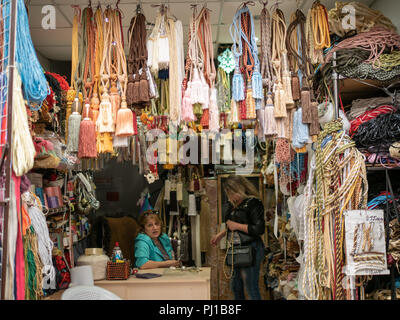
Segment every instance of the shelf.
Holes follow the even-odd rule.
[[[366,167],[367,171],[383,171],[387,169],[388,170],[396,170],[400,169],[400,167],[396,166],[392,167],[384,167],[383,165],[379,164],[366,164]]]
[[[64,212],[68,211],[68,207],[61,207],[57,208],[49,208],[48,210],[48,214],[47,212],[46,216],[49,216],[60,213],[64,213]]]
[[[370,79],[363,80],[359,79],[347,78],[340,77],[339,86],[339,90],[344,106],[350,104],[354,100],[361,99],[365,99],[377,97],[382,96],[387,96],[384,91],[379,88],[383,88],[386,86],[384,82],[376,80],[368,80]],[[391,91],[396,88],[400,88],[400,82],[391,88]],[[393,83],[400,80],[398,79],[393,81]]]

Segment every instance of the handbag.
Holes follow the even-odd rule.
[[[230,243],[227,250],[225,258],[225,262],[228,267],[229,265],[232,269],[231,275],[233,272],[233,268],[237,267],[238,268],[242,268],[249,267],[253,265],[255,261],[255,248],[250,245],[242,245],[240,242],[240,237],[238,234],[237,237],[239,240],[239,244],[234,244],[234,232],[232,232]]]

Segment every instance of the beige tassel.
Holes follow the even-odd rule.
[[[253,97],[252,89],[250,88],[248,88],[246,95],[246,119],[251,120],[256,119],[255,105],[255,101]]]
[[[100,133],[113,132],[115,131],[113,119],[112,114],[112,108],[109,95],[105,91],[102,96],[102,100],[100,104],[100,109],[98,118],[96,122],[96,131]]]
[[[287,117],[286,105],[285,100],[285,93],[284,91],[281,83],[277,83],[279,84],[276,87],[274,101],[274,114],[275,118],[282,118]]]
[[[134,134],[133,122],[133,115],[132,111],[128,108],[127,107],[126,99],[125,96],[122,100],[121,107],[118,111],[117,113],[116,130],[115,135],[118,136],[126,137],[131,136]]]
[[[276,120],[275,121],[274,110],[274,105],[272,99],[271,94],[268,94],[267,99],[267,100],[264,112],[265,121],[264,122],[264,133],[266,137],[273,137],[277,135]]]
[[[116,123],[117,113],[120,107],[121,102],[121,98],[119,94],[118,89],[116,85],[116,81],[112,81],[112,84],[110,90],[110,100],[112,108],[112,114],[113,122]]]

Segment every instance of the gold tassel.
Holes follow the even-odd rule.
[[[72,105],[76,96],[76,92],[74,89],[70,88],[67,93],[67,101],[65,127],[65,143],[69,142],[68,141],[68,120],[72,112]]]
[[[113,153],[113,151],[112,134],[108,132],[104,132],[106,133],[101,133],[97,135],[97,143],[96,145],[97,151],[99,154],[104,153]]]
[[[255,103],[255,99],[253,98],[252,89],[250,88],[248,88],[246,95],[246,119],[253,120],[251,119],[256,119]]]
[[[275,118],[282,118],[287,117],[286,105],[285,100],[285,94],[281,83],[279,83],[276,87],[274,101],[274,114]]]

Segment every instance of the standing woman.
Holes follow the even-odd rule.
[[[172,267],[170,266],[179,267],[181,262],[173,259],[173,249],[168,235],[162,232],[162,225],[161,220],[155,212],[148,210],[141,214],[138,222],[140,228],[139,233],[135,240],[135,267],[142,269],[149,269],[167,267]]]
[[[250,181],[244,177],[239,175],[230,175],[224,184],[224,191],[230,204],[229,209],[224,219],[226,223],[227,229],[214,236],[211,240],[211,245],[216,246],[226,234],[228,239],[231,239],[231,232],[235,231],[234,236],[234,244],[251,245],[255,250],[255,260],[252,266],[240,268],[234,267],[231,283],[231,287],[236,300],[245,300],[244,289],[245,287],[248,295],[251,300],[261,300],[259,285],[259,281],[260,265],[264,258],[264,244],[260,236],[265,232],[264,208],[263,204],[259,197],[258,191]]]

